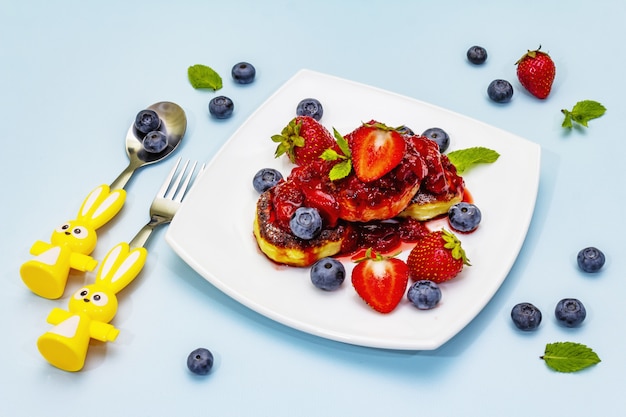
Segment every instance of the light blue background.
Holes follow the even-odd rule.
[[[0,416],[201,416],[423,415],[510,416],[526,415],[622,415],[625,365],[624,336],[623,178],[625,98],[623,77],[626,3],[617,0],[579,1],[387,1],[340,2],[335,0],[303,1],[63,1],[1,0],[0,5],[0,107],[3,149],[0,153],[3,197],[0,248],[0,327],[3,341],[0,351]],[[115,325],[123,331],[116,343],[92,345],[85,370],[72,374],[50,367],[36,351],[36,339],[50,327],[44,320],[52,307],[66,307],[67,297],[54,301],[36,298],[21,283],[18,270],[34,240],[47,240],[54,227],[74,215],[87,193],[98,184],[111,182],[127,164],[123,138],[137,111],[161,99],[177,102],[186,110],[189,126],[179,156],[207,161],[260,104],[302,67],[361,82],[429,102],[515,133],[542,145],[542,174],[535,215],[521,254],[500,291],[472,323],[440,349],[430,352],[398,352],[355,347],[310,336],[275,323],[237,304],[206,282],[172,252],[159,230],[149,243],[149,259],[140,279],[123,292]],[[96,259],[117,242],[129,240],[147,220],[148,204],[171,166],[173,160],[141,169],[131,181],[125,210],[100,235]],[[543,102],[527,94],[516,81],[514,63],[527,50],[542,46],[556,61],[557,77],[551,96]],[[600,365],[576,374],[555,374],[539,358],[547,342],[574,341],[590,345],[602,358]],[[208,117],[207,104],[216,93],[194,90],[187,81],[186,67],[198,63],[208,64],[224,76],[222,93],[235,99],[236,111],[230,120],[217,121]],[[609,111],[585,130],[562,130],[560,109],[584,99],[600,100]],[[580,329],[566,329],[556,325],[552,311],[558,299],[577,296],[587,305],[588,317]],[[512,306],[521,301],[533,301],[545,314],[539,331],[527,334],[515,330],[508,315]],[[209,347],[217,356],[214,371],[207,378],[195,378],[186,371],[185,356],[197,346]],[[603,272],[590,277],[577,271],[575,257],[578,250],[591,244],[604,250],[608,259]],[[511,103],[497,106],[486,98],[486,86],[495,78],[510,79],[516,91]],[[235,86],[229,76],[232,64],[249,60],[258,70],[255,84]],[[466,63],[465,52],[474,43],[488,48],[489,60],[480,68]],[[78,275],[67,285],[73,289],[81,283]]]

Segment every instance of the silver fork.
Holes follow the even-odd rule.
[[[175,180],[173,180],[181,161],[180,157],[158,192],[150,207],[150,220],[137,234],[129,243],[130,248],[143,247],[156,227],[171,222],[182,202],[182,199],[190,188],[191,181],[198,162],[194,162],[184,179],[183,177],[190,162],[191,161],[187,160]],[[197,173],[196,178],[201,174],[204,169],[204,164]]]

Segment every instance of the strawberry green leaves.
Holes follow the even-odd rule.
[[[547,344],[544,355],[540,357],[549,367],[558,372],[569,373],[576,372],[597,364],[601,361],[598,355],[590,348],[583,344],[571,342],[557,342]]]
[[[459,239],[452,233],[442,228],[441,232],[441,236],[445,243],[443,247],[447,249],[451,250],[452,257],[457,260],[462,259],[464,265],[471,266],[469,261]]]
[[[222,78],[218,73],[208,66],[199,64],[188,67],[188,78],[194,89],[206,88],[216,91],[222,88]]]
[[[280,134],[271,136],[272,141],[278,144],[274,156],[277,158],[284,154],[287,154],[292,162],[295,162],[294,148],[299,147],[304,147],[305,143],[305,139],[300,134],[301,126],[303,126],[294,119],[293,118],[288,125],[283,128]]]
[[[319,157],[327,161],[331,161],[342,160],[332,168],[329,173],[329,178],[333,181],[347,177],[350,173],[352,169],[351,151],[350,150],[347,142],[343,136],[333,127],[334,136],[341,151],[342,151],[343,155],[330,148],[324,151]]]
[[[600,103],[592,100],[583,100],[576,103],[572,110],[562,109],[561,111],[565,116],[562,127],[567,128],[573,128],[574,122],[587,128],[589,121],[603,116],[607,109]]]
[[[471,148],[461,149],[456,151],[450,152],[447,155],[450,161],[456,168],[458,173],[461,174],[474,165],[482,163],[493,163],[499,158],[500,154],[497,152],[491,149],[483,147],[473,147]]]

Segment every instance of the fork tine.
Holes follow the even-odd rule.
[[[190,182],[195,170],[197,163],[195,160],[191,168],[188,173],[188,174],[183,183],[178,191],[179,191],[174,199],[176,201],[180,203],[182,200],[188,189],[189,185]],[[184,171],[180,173],[182,174]],[[186,163],[185,168],[187,165]]]
[[[170,172],[159,190],[157,194],[157,197],[162,198],[164,198],[168,189],[170,186],[172,180],[181,161],[181,158],[179,157],[176,163]]]
[[[206,167],[206,165],[204,162],[200,167],[197,173],[193,183],[191,187],[195,186],[196,183],[201,176],[201,175],[204,171]]]
[[[180,171],[174,182],[171,183],[168,191],[165,196],[166,199],[168,199],[172,200],[178,189],[181,181],[189,163],[189,160],[187,160]]]

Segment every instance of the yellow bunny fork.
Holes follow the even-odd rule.
[[[147,252],[144,246],[151,233],[157,226],[171,222],[188,190],[196,166],[195,162],[183,180],[189,161],[187,161],[175,181],[172,181],[180,163],[179,159],[156,196],[150,208],[150,221],[138,233],[129,244],[121,243],[112,248],[106,255],[99,268],[95,282],[76,291],[70,299],[67,311],[55,307],[46,319],[54,327],[42,335],[37,342],[38,349],[44,358],[55,367],[67,371],[78,371],[83,368],[91,338],[104,342],[115,341],[120,331],[109,323],[116,315],[118,304],[116,294],[124,288],[139,274],[145,263]]]

